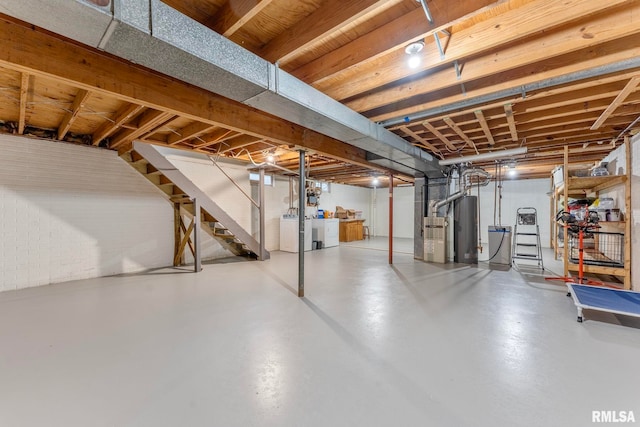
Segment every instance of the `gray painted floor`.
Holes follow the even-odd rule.
[[[200,275],[183,270],[165,269],[142,274],[88,280],[0,294],[0,426],[518,426],[591,426],[592,410],[632,410],[640,420],[640,323],[637,319],[587,312],[585,324],[576,323],[576,310],[563,285],[544,282],[543,275],[535,269],[491,270],[488,266],[432,265],[411,259],[411,241],[396,240],[395,264],[389,267],[383,238],[306,253],[306,299],[297,299],[297,254],[274,252],[271,261],[209,264]]]

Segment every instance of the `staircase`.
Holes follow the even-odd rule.
[[[263,250],[264,257],[260,257],[261,250],[260,244],[200,189],[162,155],[156,148],[151,145],[135,141],[133,150],[120,156],[124,160],[145,177],[165,194],[171,203],[180,203],[180,212],[193,219],[194,213],[192,200],[196,198],[201,208],[201,228],[216,240],[226,249],[238,256],[249,257],[265,260],[270,258],[269,251]]]
[[[532,207],[524,207],[517,210],[516,220],[516,224],[514,228],[514,238],[512,248],[512,261],[515,265],[515,260],[518,259],[537,261],[537,265],[544,270],[542,255],[542,251],[539,228],[537,217],[537,210]]]

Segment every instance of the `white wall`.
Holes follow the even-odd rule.
[[[370,225],[371,219],[371,194],[372,190],[367,188],[338,184],[332,183],[330,192],[321,194],[318,208],[336,212],[336,206],[341,206],[345,209],[350,209],[362,211],[362,218],[365,219],[365,224]]]
[[[414,238],[414,186],[408,187],[395,187],[393,190],[393,236],[399,238]],[[375,190],[375,221],[373,234],[377,236],[389,236],[389,188],[381,188]]]
[[[505,179],[502,185],[502,191],[501,222],[497,207],[494,221],[494,182],[485,187],[481,187],[479,199],[480,209],[480,224],[482,253],[478,253],[478,260],[488,260],[489,256],[488,239],[488,225],[495,225],[511,226],[513,232],[516,222],[517,209],[525,207],[531,207],[536,208],[542,247],[549,247],[550,237],[550,198],[546,193],[550,191],[550,179],[509,180]],[[473,188],[470,194],[477,196],[477,189]]]
[[[117,156],[115,152],[101,149],[0,134],[0,225],[2,240],[0,247],[0,291],[17,289],[59,282],[137,271],[171,264],[173,248],[173,215],[171,206],[154,186]]]

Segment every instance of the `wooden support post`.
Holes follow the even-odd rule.
[[[568,157],[569,153],[568,146],[565,145],[564,150],[563,175],[563,196],[564,210],[569,211],[568,203],[569,179],[568,168]],[[564,277],[569,277],[569,252],[568,229],[566,223],[563,228],[564,238],[563,253]]]
[[[390,265],[393,264],[393,174],[390,174],[389,177],[389,257],[388,262]]]
[[[191,243],[191,239],[190,236],[194,226],[194,220],[192,220],[188,228],[186,228],[177,252],[174,258],[174,265],[181,265],[181,261],[183,256],[184,251],[187,245],[187,243]]]
[[[625,226],[624,249],[624,268],[625,272],[624,283],[624,289],[628,290],[631,289],[632,281],[631,261],[632,259],[631,255],[632,247],[631,243],[632,237],[632,226],[631,224],[633,220],[631,199],[632,185],[632,155],[631,142],[629,136],[625,136],[624,142],[625,146],[626,162],[626,168],[625,199]]]

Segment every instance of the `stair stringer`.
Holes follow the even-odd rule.
[[[270,258],[269,252],[265,250],[265,256],[261,258],[260,243],[254,238],[228,214],[205,193],[157,150],[153,145],[137,141],[133,142],[133,149],[145,158],[151,165],[157,169],[183,191],[184,191],[190,199],[196,198],[202,209],[214,218],[228,230],[251,251],[258,256],[258,259],[265,260]]]

